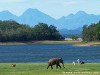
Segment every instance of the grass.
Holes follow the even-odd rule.
[[[72,40],[68,41],[70,40],[58,41],[50,41],[47,40],[43,41],[37,41],[23,42],[0,42],[0,45],[21,45],[34,44],[72,44],[74,46],[100,46],[100,41],[96,41],[88,42],[83,42],[80,40],[81,41],[76,40]]]
[[[47,40],[43,41],[35,41],[23,42],[0,42],[0,45],[22,45],[25,44],[23,45],[32,44],[78,44],[82,42],[80,41],[74,41],[76,40],[68,41],[50,41]]]
[[[47,65],[46,63],[16,63],[17,66],[16,67],[12,67],[11,68],[10,63],[1,63],[0,66],[0,75],[100,75],[100,63],[88,63],[83,65],[77,64],[74,66],[74,65],[70,63],[66,63],[65,66],[67,68],[57,69],[55,67],[54,65],[54,69],[49,68],[48,70],[46,69]],[[86,72],[88,73],[85,73]]]
[[[31,44],[72,44],[74,46],[100,46],[100,42],[98,41],[88,42],[84,42],[76,40],[73,40],[69,41],[36,41],[33,43]]]
[[[82,42],[80,41],[79,41],[75,40],[77,41],[73,40],[71,41],[37,41],[32,44],[78,44]]]

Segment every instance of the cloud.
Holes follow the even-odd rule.
[[[0,3],[8,3],[19,2],[23,2],[25,0],[0,0]]]

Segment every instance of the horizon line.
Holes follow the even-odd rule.
[[[50,15],[44,12],[39,10],[40,9],[31,8],[30,8],[26,9],[26,10],[21,13],[23,14],[17,15],[14,13],[8,10],[4,10],[0,11],[0,13],[3,12],[7,11],[16,16],[19,17],[25,13],[28,9],[37,10],[53,18],[57,20],[63,17],[65,17],[71,14],[75,15],[79,12],[83,12],[89,15],[94,15],[98,16],[100,14],[88,13],[86,11],[82,10],[80,10],[75,13],[70,13],[67,15],[62,15],[61,17],[57,18]]]

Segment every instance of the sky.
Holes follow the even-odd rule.
[[[54,18],[58,19],[59,18],[63,16],[66,16],[71,13],[75,14],[76,12],[81,11],[85,11],[86,13],[100,15],[100,0],[0,0],[0,11],[8,10],[12,13],[18,16],[20,16],[23,12],[29,8],[37,9],[53,17]]]

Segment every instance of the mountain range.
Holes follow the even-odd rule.
[[[42,12],[37,9],[34,9],[30,8],[26,10],[22,15],[18,16],[17,16],[6,10],[7,11],[4,11],[0,12],[0,20],[14,20],[18,22],[18,23],[25,24],[32,26],[33,26],[39,23],[39,22],[46,23],[50,25],[51,25],[51,24],[56,26],[60,31],[60,32],[65,34],[66,33],[80,33],[82,30],[83,25],[88,24],[88,25],[92,23],[98,23],[96,22],[100,21],[100,15],[88,14],[83,11],[80,11],[75,14],[72,14],[72,13],[67,16],[64,16],[58,19],[56,19]],[[71,30],[68,30],[69,29]]]

